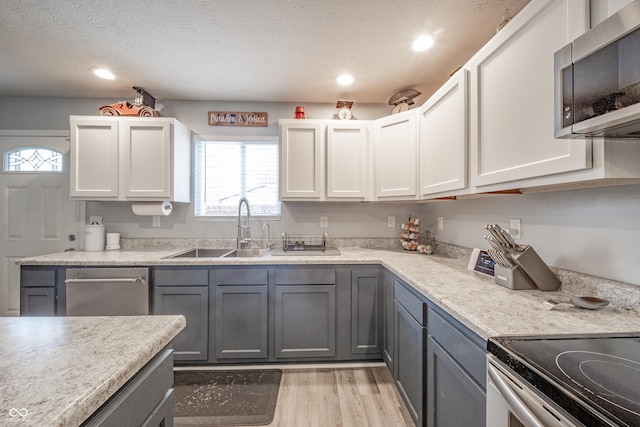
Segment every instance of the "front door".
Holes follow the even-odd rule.
[[[56,131],[12,131],[0,130],[0,152],[2,156],[0,174],[1,207],[0,214],[0,316],[10,316],[19,315],[20,297],[20,268],[14,263],[17,258],[27,257],[63,251],[67,249],[81,247],[82,229],[84,222],[84,203],[70,200],[69,195],[69,147],[68,132]],[[50,156],[49,149],[62,154],[62,162]]]

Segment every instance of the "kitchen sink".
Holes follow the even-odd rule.
[[[199,248],[195,249],[192,249],[165,257],[166,259],[181,258],[232,258],[261,257],[266,255],[271,250],[263,248],[233,249],[229,248]]]
[[[227,258],[236,257],[240,258],[241,257],[261,257],[266,255],[270,250],[265,248],[250,248],[246,249],[238,249],[228,252],[221,257]]]
[[[235,251],[235,249],[227,248],[196,248],[198,249],[193,249],[166,257],[167,258],[218,258]]]

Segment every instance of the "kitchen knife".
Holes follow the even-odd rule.
[[[502,252],[494,249],[488,249],[487,253],[488,252],[490,256],[496,263],[502,267],[507,268],[512,268],[511,264],[508,260],[503,254]]]
[[[494,262],[500,266],[504,267],[503,263],[501,259],[498,258],[500,257],[496,254],[500,253],[494,249],[488,249],[487,252],[489,255],[494,261]]]
[[[488,224],[486,226],[485,224],[485,229],[489,231],[491,235],[497,242],[499,244],[502,246],[503,246],[502,242],[502,238],[498,236],[492,225]]]
[[[509,242],[507,241],[506,240],[500,231],[502,229],[496,224],[495,224],[487,226],[490,228],[488,228],[493,237],[503,246],[508,249],[510,246]]]
[[[500,252],[503,252],[507,250],[504,246],[503,246],[494,238],[490,236],[484,236],[484,237],[490,244],[494,249]]]
[[[520,245],[517,243],[515,241],[508,231],[504,229],[501,229],[501,233],[513,248],[518,251],[522,251],[524,250],[524,246]]]

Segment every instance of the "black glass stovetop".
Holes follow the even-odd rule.
[[[545,395],[585,425],[603,425],[640,426],[640,332],[631,334],[606,334],[541,337],[497,337],[489,339],[487,347],[490,352]]]

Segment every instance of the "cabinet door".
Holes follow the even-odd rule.
[[[351,286],[351,354],[361,354],[380,353],[382,345],[382,322],[380,298],[380,289],[377,270],[363,270],[359,271],[352,271]]]
[[[484,390],[464,371],[446,351],[441,348],[433,338],[429,336],[427,348],[429,373],[429,384],[427,392],[428,426],[457,426],[484,427],[486,423],[486,398]]]
[[[30,288],[24,287],[20,289],[20,316],[55,316],[55,287],[37,288],[39,287]]]
[[[384,326],[383,330],[384,334],[383,343],[383,358],[387,366],[393,375],[394,373],[394,319],[394,278],[389,272],[385,271],[383,274],[383,322]]]
[[[186,317],[186,326],[173,340],[175,360],[207,360],[208,336],[208,288],[204,286],[166,286],[154,288],[154,295],[153,314],[182,315]]]
[[[239,285],[237,286],[216,286],[215,305],[215,350],[216,358],[221,359],[256,358],[267,358],[268,311],[267,286],[249,286]]]
[[[420,108],[420,134],[419,138],[420,166],[420,192],[422,196],[448,191],[462,189],[467,186],[467,137],[468,133],[467,118],[467,70],[461,69]]]
[[[397,387],[412,417],[418,426],[422,426],[424,418],[424,402],[426,378],[424,348],[426,331],[401,304],[395,301],[394,330],[395,340],[394,344],[395,354],[394,376]]]
[[[136,119],[138,120],[123,120],[122,125],[123,150],[124,188],[124,196],[129,199],[152,198],[171,198],[172,171],[171,162],[171,123],[166,121]]]
[[[554,138],[554,80],[553,65],[554,53],[568,43],[574,35],[587,28],[586,12],[587,2],[568,0],[540,0],[529,4],[470,61],[471,80],[470,85],[471,126],[470,139],[472,185],[480,186],[591,168],[591,141],[578,139],[564,140]]]
[[[336,314],[335,285],[303,285],[299,286],[276,286],[275,295],[275,358],[328,357],[334,357],[336,350]]]
[[[381,198],[393,197],[410,200],[415,199],[417,184],[417,126],[418,110],[412,110],[385,117],[374,121],[374,148],[376,197]]]
[[[117,199],[119,191],[119,155],[118,120],[108,118],[88,118],[72,117],[70,122],[71,126],[70,145],[70,198],[83,198],[92,197]]]
[[[369,127],[365,122],[331,122],[327,127],[327,198],[345,198],[364,199],[368,192],[369,151],[370,142]]]
[[[280,196],[282,200],[293,199],[320,199],[323,195],[325,190],[324,185],[325,152],[324,125],[318,121],[299,121],[285,121],[281,123],[280,148],[281,152],[280,177]]]

